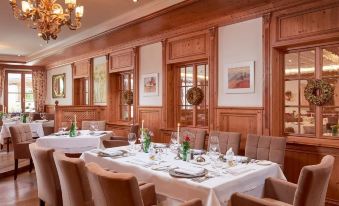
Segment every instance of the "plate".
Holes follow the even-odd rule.
[[[273,163],[271,161],[263,160],[258,160],[260,161],[256,161],[256,164],[263,166],[271,165]]]
[[[206,170],[205,168],[204,170],[201,174],[197,175],[192,175],[181,173],[175,171],[176,168],[173,168],[169,170],[169,174],[174,177],[181,178],[192,178],[201,177],[205,176],[208,172],[207,168]]]

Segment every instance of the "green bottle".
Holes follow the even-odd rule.
[[[70,138],[71,137],[76,137],[77,135],[76,123],[74,122],[72,122],[69,133]]]

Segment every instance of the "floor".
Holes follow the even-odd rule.
[[[0,206],[39,206],[39,200],[37,197],[37,189],[36,176],[34,170],[32,173],[26,172],[19,174],[16,181],[13,180],[13,176],[8,177],[0,179]]]
[[[7,154],[6,147],[2,148],[4,149],[0,151],[0,178],[4,176],[3,174],[5,174],[9,172],[14,170],[14,154],[13,149],[11,143],[10,146],[10,152],[8,153]],[[29,165],[29,160],[19,160],[19,168],[21,168],[25,166]]]

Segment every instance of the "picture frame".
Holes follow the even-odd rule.
[[[108,62],[106,56],[101,56],[99,57],[93,58],[93,104],[96,105],[106,105],[107,103],[107,88],[108,68],[107,66]]]
[[[255,62],[253,61],[248,61],[246,62],[242,62],[230,64],[226,64],[224,68],[223,77],[224,93],[238,94],[243,93],[254,93],[255,91]]]
[[[52,98],[66,98],[65,92],[66,94],[66,75],[64,72],[63,74],[59,74],[55,75],[52,76]]]
[[[142,75],[142,93],[144,97],[153,96],[158,96],[159,94],[159,74],[157,73],[153,73],[149,74],[146,74]]]

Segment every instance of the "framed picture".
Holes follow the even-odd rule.
[[[98,57],[93,59],[93,103],[96,105],[106,105],[106,101],[107,97],[106,98],[107,92],[107,63],[106,56],[101,56],[103,57]]]
[[[148,74],[142,75],[142,86],[143,96],[157,96],[159,95],[158,74],[159,73],[150,73],[152,74]]]
[[[243,62],[232,64],[227,64],[225,68],[224,67],[224,72],[223,76],[224,78],[223,82],[224,86],[224,93],[254,93],[254,61],[249,61],[251,62]]]
[[[55,98],[65,98],[65,91],[66,83],[65,79],[66,75],[64,72],[63,74],[53,75],[52,78],[52,97]]]

